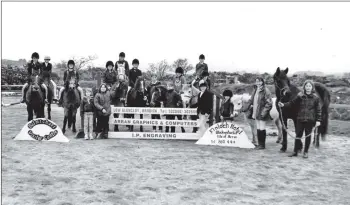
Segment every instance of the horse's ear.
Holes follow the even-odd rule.
[[[279,75],[280,73],[280,67],[278,67],[276,71],[276,74]]]
[[[286,73],[284,74],[287,74],[289,70],[288,67],[287,67],[284,72]]]

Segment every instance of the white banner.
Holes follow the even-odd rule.
[[[123,139],[153,139],[151,140],[160,139],[164,139],[183,140],[198,140],[201,136],[197,133],[157,133],[137,132],[109,132],[108,134],[108,138]]]
[[[170,126],[189,127],[199,127],[199,121],[189,120],[169,120],[149,119],[140,119],[122,118],[113,118],[112,122],[109,124],[128,125],[134,125],[153,126]]]
[[[152,114],[171,115],[197,115],[197,109],[195,108],[162,108],[142,107],[116,107],[112,106],[112,113],[117,113],[136,114]]]

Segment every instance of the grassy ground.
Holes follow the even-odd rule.
[[[350,169],[349,153],[350,137],[330,135],[326,142],[321,142],[321,148],[317,150],[311,146],[309,155],[309,159],[297,158],[288,158],[287,153],[281,154],[277,152],[281,146],[275,143],[277,137],[269,136],[267,140],[267,149],[263,151],[207,146],[200,146],[188,141],[142,140],[119,140],[115,139],[88,141],[73,138],[73,134],[68,130],[66,136],[72,140],[68,143],[56,143],[24,141],[15,141],[10,138],[15,136],[26,122],[26,109],[19,106],[14,106],[2,109],[2,204],[7,205],[17,204],[21,205],[30,204],[40,205],[55,204],[63,205],[90,204],[149,204],[153,205],[162,204],[311,204],[319,205],[324,204],[346,205],[350,200],[348,189],[350,185],[349,177]],[[341,129],[347,135],[350,123],[331,121],[331,130]],[[53,120],[62,126],[62,109],[53,105]],[[12,98],[5,98],[3,103],[9,103],[19,100]],[[292,150],[293,143],[290,139],[288,153]],[[275,130],[269,128],[269,134]],[[249,129],[245,127],[249,134]]]

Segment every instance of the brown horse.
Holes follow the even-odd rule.
[[[79,92],[76,88],[76,83],[75,79],[71,79],[71,80],[66,82],[65,85],[65,89],[63,93],[63,98],[64,116],[63,127],[62,131],[64,134],[66,130],[67,120],[68,122],[68,128],[72,128],[72,132],[76,132],[76,124],[75,126],[76,120],[76,114],[81,102],[81,100]]]
[[[45,95],[38,82],[39,77],[34,77],[34,79],[31,79],[26,94],[26,101],[28,116],[28,121],[31,121],[33,118],[33,111],[36,116],[36,118],[45,118],[44,112],[45,102]]]
[[[53,95],[54,93],[52,83],[51,85],[50,80],[49,75],[48,75],[45,73],[43,73],[42,79],[43,77],[43,82],[46,86],[48,91],[47,98],[47,109],[48,119],[51,120],[51,105],[53,101]]]
[[[117,83],[113,84],[110,90],[111,95],[112,99],[112,105],[115,107],[125,107],[126,94],[127,94],[128,87],[127,82],[123,81],[118,81]],[[114,131],[119,131],[118,125],[115,125],[114,127]],[[119,116],[119,114],[118,113],[114,113],[114,118],[118,118]]]

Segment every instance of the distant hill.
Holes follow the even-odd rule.
[[[298,75],[298,76],[302,75],[315,76],[324,76],[326,75],[322,72],[318,71],[297,71],[299,72],[295,72],[294,75]]]
[[[15,66],[19,67],[23,67],[23,65],[24,65],[28,62],[24,59],[14,60],[3,59],[1,60],[2,66],[5,66],[10,65],[14,67]]]

